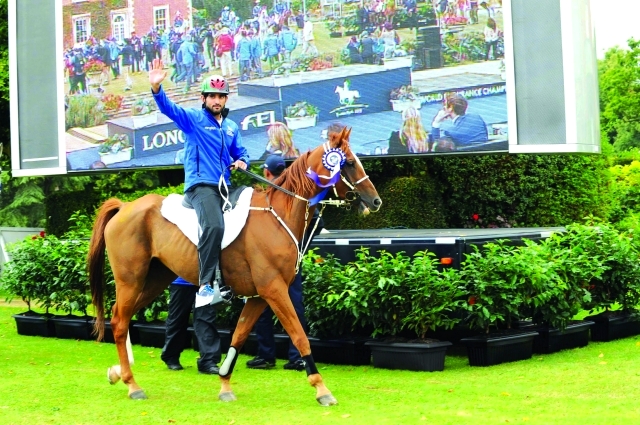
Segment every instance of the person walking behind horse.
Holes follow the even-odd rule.
[[[176,126],[185,133],[184,149],[185,191],[185,200],[192,205],[198,218],[199,230],[198,254],[199,260],[199,279],[200,289],[197,295],[196,306],[221,300],[219,287],[221,283],[219,263],[221,245],[224,229],[222,210],[222,200],[219,183],[222,177],[227,186],[231,184],[229,166],[245,170],[249,163],[249,156],[242,144],[238,124],[226,118],[229,110],[225,107],[229,91],[228,81],[222,76],[213,75],[203,81],[201,93],[202,109],[184,108],[170,101],[162,88],[161,84],[167,75],[161,60],[154,59],[149,76],[152,93],[160,111],[174,121]]]
[[[220,337],[214,323],[216,316],[214,305],[208,305],[194,309],[195,296],[198,288],[180,277],[178,277],[169,287],[170,294],[166,324],[165,343],[161,354],[161,358],[170,370],[178,371],[184,369],[179,360],[189,334],[188,332],[189,316],[193,309],[193,326],[198,345],[198,349],[200,356],[197,361],[198,373],[215,375],[219,373],[218,363],[221,359],[221,348]]]
[[[273,322],[274,313],[270,307],[266,307],[254,326],[258,344],[257,355],[246,363],[247,368],[258,369],[267,369],[275,367],[276,361],[276,346],[274,337]],[[300,269],[288,289],[289,296],[303,329],[307,332],[307,324],[304,314],[302,276]],[[272,182],[285,170],[285,160],[279,155],[271,155],[266,158],[263,168],[264,177]],[[289,361],[283,367],[288,370],[305,371],[305,363],[291,340],[289,344],[288,357]],[[314,235],[320,232],[325,225],[316,208],[304,238],[305,243],[316,223],[319,219]]]

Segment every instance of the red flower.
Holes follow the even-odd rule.
[[[476,213],[475,212],[472,216],[472,218],[474,221],[478,221],[479,219],[479,215]]]
[[[41,231],[40,233],[39,231],[39,236],[43,238],[44,238],[46,234],[45,231]]]
[[[469,305],[473,305],[476,304],[476,298],[475,296],[471,296],[470,298],[469,296],[468,303]]]

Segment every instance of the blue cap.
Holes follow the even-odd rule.
[[[275,175],[275,176],[279,176],[284,170],[286,166],[284,159],[279,155],[269,155],[262,166],[262,168],[265,168]]]

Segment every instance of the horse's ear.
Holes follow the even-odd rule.
[[[347,150],[349,147],[349,139],[351,132],[352,128],[343,127],[340,133],[336,135],[337,140],[335,140],[335,148],[338,148],[343,150]]]

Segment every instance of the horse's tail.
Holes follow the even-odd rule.
[[[89,279],[92,296],[92,301],[95,308],[96,317],[93,334],[97,336],[97,340],[102,341],[104,334],[104,292],[105,280],[104,276],[105,254],[106,245],[104,235],[105,228],[109,221],[119,210],[124,202],[114,198],[107,201],[100,207],[93,227],[92,236],[90,241],[88,259],[88,267]]]

